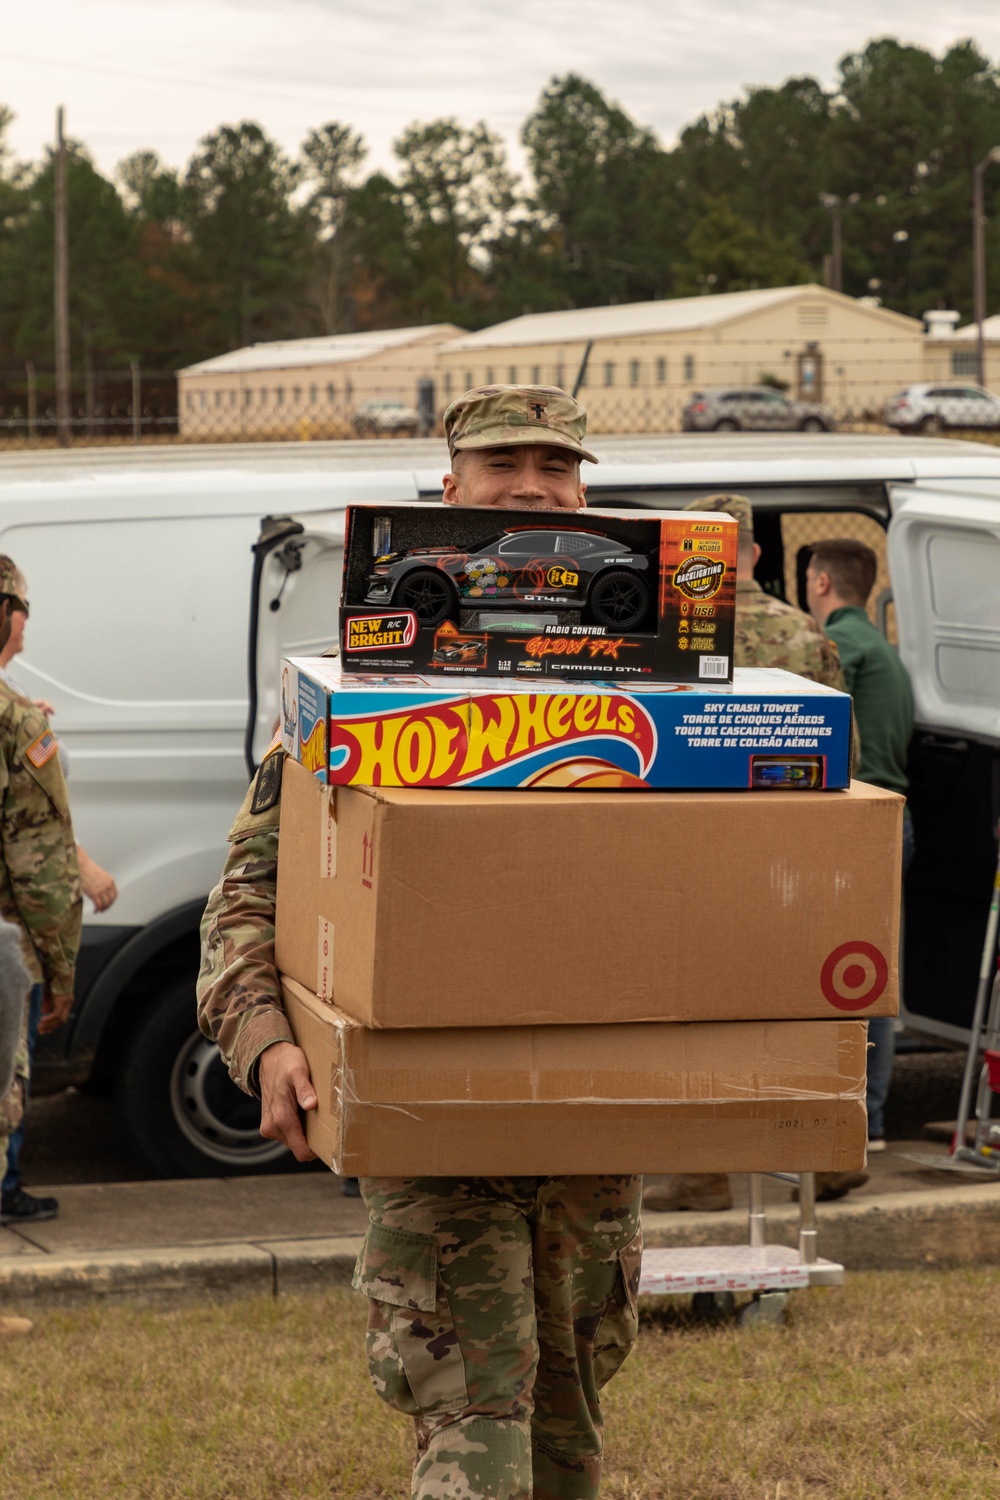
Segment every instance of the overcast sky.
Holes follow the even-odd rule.
[[[753,85],[777,85],[791,75],[810,74],[829,87],[841,56],[887,34],[941,53],[957,39],[972,37],[991,60],[1000,61],[1000,0],[909,0],[904,7],[882,0],[600,0],[351,0],[48,0],[43,6],[6,5],[0,48],[0,101],[16,112],[9,142],[18,159],[36,160],[53,134],[56,105],[66,105],[68,133],[85,143],[104,172],[137,148],[153,148],[174,167],[184,166],[202,136],[222,124],[253,118],[293,154],[311,128],[334,119],[360,130],[370,148],[369,166],[393,167],[391,142],[408,123],[453,115],[468,125],[482,118],[507,140],[515,166],[523,164],[516,133],[551,76],[573,71],[583,75],[669,145],[686,122]]]

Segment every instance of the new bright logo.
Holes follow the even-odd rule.
[[[349,652],[402,649],[412,645],[417,635],[417,618],[410,610],[393,614],[360,616],[348,619],[345,649]]]

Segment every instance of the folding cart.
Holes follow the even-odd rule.
[[[752,1293],[752,1300],[741,1309],[738,1322],[746,1326],[784,1321],[790,1290],[819,1285],[840,1285],[844,1279],[844,1266],[818,1257],[815,1212],[815,1174],[770,1173],[765,1175],[798,1186],[800,1215],[798,1249],[767,1243],[763,1175],[749,1175],[748,1243],[744,1245],[679,1248],[652,1248],[644,1252],[639,1290],[640,1296],[691,1294],[693,1311],[708,1318],[730,1315],[735,1309],[737,1293]]]

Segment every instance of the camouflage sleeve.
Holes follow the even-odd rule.
[[[230,832],[230,852],[220,881],[210,896],[202,923],[202,957],[197,989],[199,1026],[217,1044],[234,1081],[247,1093],[258,1094],[257,1063],[262,1050],[276,1042],[294,1040],[281,1004],[280,985],[274,959],[275,906],[280,808],[280,771],[276,777],[266,757]]]
[[[0,747],[0,838],[12,909],[7,915],[16,917],[38,959],[46,989],[52,997],[72,996],[82,922],[82,897],[68,795],[56,744],[41,714],[33,709],[20,715],[15,711],[4,716],[11,732],[3,735]]]

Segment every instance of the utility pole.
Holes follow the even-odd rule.
[[[976,356],[977,372],[977,384],[985,386],[985,345],[983,325],[986,313],[985,225],[983,179],[987,167],[992,163],[1000,162],[1000,147],[993,147],[973,169],[973,273],[974,317],[977,327]]]
[[[57,111],[57,132],[55,166],[55,198],[54,207],[55,229],[54,253],[55,283],[54,291],[55,303],[56,414],[58,443],[64,447],[69,446],[72,440],[70,398],[69,312],[68,305],[68,245],[66,179],[66,157],[64,135],[64,111],[61,105]]]

